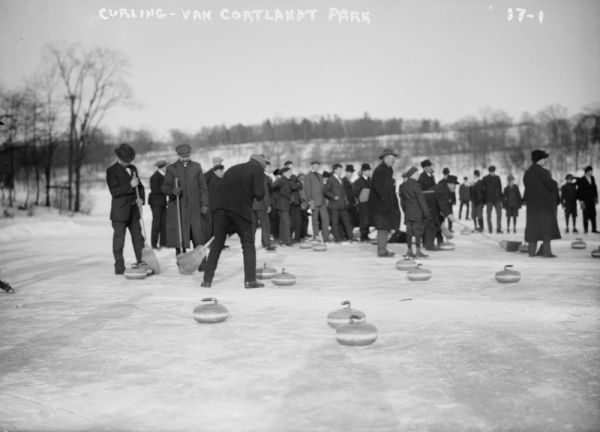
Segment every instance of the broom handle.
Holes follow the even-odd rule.
[[[501,243],[496,240],[492,238],[486,234],[482,232],[476,232],[481,235],[485,238],[491,241],[493,241],[497,243]],[[453,223],[455,223],[465,228],[467,228],[472,229],[468,227],[460,222],[456,220],[454,220]]]
[[[142,205],[138,203],[137,204],[140,214],[140,218],[144,236],[145,243],[147,244],[147,237],[145,228],[145,224],[143,218],[143,212]],[[137,186],[134,188],[136,193],[136,197],[139,201],[140,197],[138,187]],[[137,177],[135,173],[135,171],[132,176]]]
[[[181,215],[179,194],[176,194],[177,215],[178,219],[178,229],[179,235],[180,249],[182,253],[183,251],[183,241],[182,224]],[[175,186],[178,187],[179,183],[177,177],[175,177]]]

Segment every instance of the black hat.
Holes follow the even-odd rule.
[[[161,168],[167,165],[167,161],[163,160],[159,160],[156,164],[157,167],[160,168]]]
[[[361,166],[361,171],[366,171],[371,170],[371,168],[369,164],[367,163],[363,163]]]
[[[214,171],[220,170],[224,170],[224,166],[222,164],[218,164],[213,167]]]
[[[442,172],[443,175],[448,175],[450,172],[449,168],[445,167]]]
[[[490,172],[494,172],[496,171],[496,167],[494,165],[490,165],[488,168],[489,173]]]
[[[285,173],[290,171],[290,168],[288,167],[284,167],[279,170],[279,172],[282,176]]]
[[[338,163],[337,163],[333,165],[332,170],[333,171],[334,171],[339,168],[342,168],[342,165]]]
[[[532,162],[535,163],[536,163],[541,160],[549,157],[549,154],[543,150],[539,149],[535,149],[531,154]]]
[[[447,180],[446,178],[446,183],[450,184],[454,184],[456,185],[458,184],[458,180],[456,176],[452,175],[448,175]]]
[[[311,165],[316,165],[314,164],[319,165],[320,165],[320,162],[316,160],[313,160],[311,163]]]
[[[421,167],[423,168],[428,167],[433,165],[429,159],[426,159],[421,162]]]
[[[590,166],[588,166],[584,169],[584,173],[586,173],[593,170],[593,168],[590,164]]]
[[[411,177],[414,173],[418,171],[418,169],[414,166],[410,168],[403,174],[402,175],[403,178],[407,178]]]
[[[354,166],[350,164],[347,164],[345,170],[346,172],[350,172],[354,173],[355,171]]]
[[[573,179],[573,175],[569,173],[570,174],[567,174],[565,178],[566,180],[570,180]]]
[[[326,178],[331,177],[331,173],[327,171],[323,171],[322,176],[324,178]]]
[[[478,170],[474,170],[474,176],[480,176],[480,171]]]
[[[119,147],[115,149],[115,153],[123,162],[128,163],[129,163],[134,160],[136,154],[134,149],[126,143],[122,143]]]
[[[273,175],[276,176],[280,175],[281,173],[279,168],[278,168],[273,171]]]
[[[468,180],[468,177],[465,176],[464,178],[463,176],[463,180],[466,181]]]
[[[293,162],[288,160],[288,162],[287,160],[284,164],[284,166],[290,165],[293,165]]]
[[[379,157],[379,159],[383,159],[385,157],[389,155],[398,156],[394,151],[388,148],[385,148]]]

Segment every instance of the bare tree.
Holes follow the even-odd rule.
[[[79,212],[81,200],[80,192],[81,188],[81,170],[86,154],[86,150],[104,117],[110,109],[131,100],[131,92],[125,80],[128,74],[128,60],[121,52],[107,48],[97,47],[87,50],[79,44],[67,44],[56,43],[46,46],[46,56],[56,68],[66,91],[66,97],[69,103],[71,117],[69,139],[69,168],[68,172],[69,194],[69,208]],[[73,182],[75,187],[75,195],[73,204],[72,188]]]

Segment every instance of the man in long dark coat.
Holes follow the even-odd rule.
[[[271,227],[269,214],[273,211],[271,198],[272,180],[266,171],[266,168],[270,165],[269,161],[265,161],[264,185],[265,191],[263,198],[259,200],[255,199],[253,201],[253,230],[255,234],[260,225],[261,231],[261,241],[262,245],[266,250],[271,251],[276,250],[276,246],[271,244],[270,238],[271,234]]]
[[[420,163],[423,170],[419,177],[418,181],[425,197],[426,202],[428,206],[430,217],[426,219],[425,224],[423,239],[424,246],[426,250],[439,250],[435,245],[435,240],[441,236],[441,228],[438,217],[439,213],[438,203],[435,197],[435,190],[436,182],[433,173],[433,165],[430,160],[426,159]]]
[[[390,232],[398,230],[400,225],[400,213],[393,174],[393,165],[397,155],[390,149],[385,149],[380,156],[382,162],[374,169],[371,184],[371,189],[368,202],[372,221],[377,231],[377,255],[380,257],[393,257],[395,253],[387,249],[387,245]]]
[[[311,161],[311,171],[305,175],[303,186],[304,193],[311,213],[312,230],[313,240],[317,240],[319,235],[319,218],[322,234],[322,240],[325,242],[329,241],[329,217],[327,209],[326,200],[324,196],[324,190],[325,182],[319,171],[320,161]]]
[[[144,246],[144,240],[141,230],[139,205],[143,205],[145,190],[139,179],[136,167],[131,163],[135,157],[135,150],[127,144],[121,144],[115,151],[118,161],[106,170],[106,180],[112,197],[111,202],[110,218],[112,222],[113,232],[112,248],[115,262],[114,266],[115,274],[122,275],[125,270],[125,265],[123,254],[126,230],[128,229],[131,235],[136,261],[139,265],[142,261],[142,250]]]
[[[200,164],[190,160],[191,146],[184,144],[177,147],[176,151],[180,159],[167,167],[164,181],[161,188],[163,192],[170,198],[167,210],[167,246],[176,248],[176,254],[186,251],[192,241],[194,248],[206,242],[206,231],[203,227],[202,216],[208,212],[209,206],[209,199],[208,190],[203,172]],[[179,231],[179,219],[177,209],[177,196],[179,196],[181,221],[181,235]],[[175,184],[177,178],[177,187]]]
[[[584,232],[588,234],[588,224],[591,223],[591,229],[593,233],[598,233],[596,223],[596,206],[598,203],[598,192],[595,180],[592,174],[593,169],[591,165],[584,169],[584,176],[578,179],[577,184],[577,194],[580,201],[583,214],[583,222]]]
[[[502,186],[500,178],[495,174],[496,168],[492,165],[488,167],[488,175],[484,176],[482,180],[484,191],[484,201],[486,206],[487,224],[489,233],[493,233],[492,218],[492,210],[495,209],[496,213],[496,233],[502,233],[501,227],[502,205]]]
[[[352,178],[354,174],[355,170],[353,165],[349,164],[345,166],[345,173],[342,182],[348,202],[347,211],[352,228],[359,226],[359,217],[357,207],[357,198],[354,193]]]
[[[236,165],[228,169],[224,176],[216,202],[214,206],[215,210],[213,214],[214,226],[214,240],[210,249],[204,273],[202,287],[211,287],[213,279],[221,252],[223,248],[227,235],[236,232],[240,238],[243,252],[244,272],[244,287],[248,289],[264,287],[264,284],[256,281],[256,255],[253,226],[253,212],[252,208],[253,200],[261,200],[265,193],[264,178],[265,156],[254,154],[248,162]]]
[[[406,234],[407,238],[407,252],[406,257],[425,259],[429,256],[421,252],[421,247],[425,220],[430,217],[429,210],[420,186],[419,182],[413,178],[419,170],[415,167],[411,167],[408,171],[403,174],[404,181],[399,188],[400,201],[402,210],[404,214],[404,222],[407,228]],[[416,254],[412,251],[413,236],[415,240]]]
[[[328,208],[330,215],[331,226],[336,243],[345,240],[353,241],[352,225],[347,211],[349,203],[345,188],[343,186],[341,175],[343,165],[335,164],[332,170],[332,174],[325,185],[324,194],[329,199]]]
[[[483,184],[480,178],[480,170],[474,170],[474,181],[469,190],[471,202],[472,217],[475,231],[483,232],[483,213],[484,195],[484,191]]]
[[[156,163],[157,169],[155,172],[150,178],[151,193],[149,194],[148,203],[151,207],[152,215],[151,246],[156,249],[157,248],[166,246],[166,209],[167,205],[166,196],[162,191],[161,187],[165,177],[167,162],[163,160],[161,160]]]
[[[542,240],[543,244],[537,254],[549,258],[554,258],[551,249],[551,240],[561,238],[557,220],[557,207],[559,203],[558,190],[558,185],[552,178],[550,173],[546,168],[549,154],[542,150],[534,150],[531,155],[533,163],[524,174],[523,180],[525,189],[524,194],[524,200],[526,204],[526,218],[525,241],[529,243],[528,256],[532,257],[536,255],[537,242]]]
[[[368,199],[371,187],[371,181],[370,177],[371,171],[371,166],[367,163],[363,163],[357,180],[353,184],[353,191],[358,203],[359,224],[360,232],[360,242],[369,242],[369,236],[368,238],[370,222],[368,204]]]

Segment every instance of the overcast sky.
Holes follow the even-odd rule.
[[[19,85],[40,66],[42,45],[55,40],[79,41],[87,46],[100,45],[118,49],[127,55],[131,64],[130,83],[140,108],[115,111],[104,122],[114,132],[120,127],[147,127],[162,134],[174,127],[195,132],[202,126],[220,123],[259,122],[268,117],[313,116],[330,113],[355,118],[367,111],[374,117],[436,117],[446,123],[474,113],[487,106],[502,109],[518,119],[523,111],[534,112],[550,104],[563,104],[571,115],[589,104],[600,101],[600,0],[523,0],[497,1],[475,0],[334,0],[328,1],[273,0],[139,1],[127,0],[0,0],[0,85],[7,89]],[[248,22],[229,20],[233,10],[267,10],[274,15],[276,9],[316,9],[314,22],[308,18],[298,22]],[[142,5],[175,14],[161,19],[101,19],[100,9],[138,8]],[[329,21],[329,8],[345,8],[361,12],[362,23]],[[185,20],[182,10],[212,11],[212,21]],[[519,23],[517,10],[509,21],[508,8],[525,8],[527,16]]]

